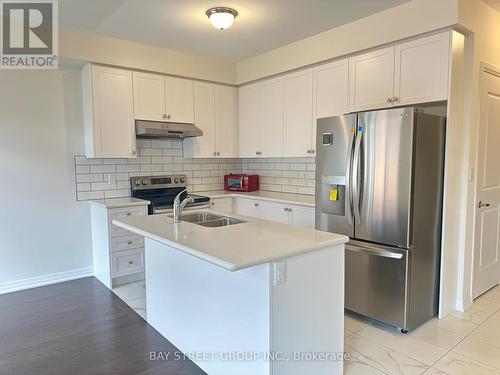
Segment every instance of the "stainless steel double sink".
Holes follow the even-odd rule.
[[[207,227],[219,227],[232,225],[241,223],[245,223],[245,221],[225,216],[214,214],[207,212],[199,212],[195,213],[188,213],[181,215],[180,220]],[[168,216],[173,217],[173,214]]]

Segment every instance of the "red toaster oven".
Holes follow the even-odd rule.
[[[259,175],[237,174],[224,175],[224,189],[234,191],[241,191],[246,192],[255,191],[259,189]]]

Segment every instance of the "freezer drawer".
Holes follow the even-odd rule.
[[[347,309],[371,318],[400,328],[407,329],[407,323],[408,299],[407,286],[409,279],[409,264],[411,251],[378,246],[351,241],[346,245],[345,264],[345,305]]]

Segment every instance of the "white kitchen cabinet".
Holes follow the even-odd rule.
[[[139,280],[144,278],[144,237],[132,233],[120,227],[115,226],[112,221],[116,219],[121,219],[132,216],[147,216],[147,201],[141,202],[134,206],[126,205],[123,207],[117,207],[109,208],[102,204],[91,201],[91,218],[92,244],[94,276],[109,288],[124,282]]]
[[[195,125],[203,131],[203,136],[190,138],[184,140],[184,156],[193,158],[232,157],[236,157],[235,134],[235,89],[231,87],[227,86],[199,82],[195,82],[194,86],[195,114]]]
[[[283,153],[283,79],[280,77],[241,87],[239,91],[239,155],[242,157],[280,157]]]
[[[229,214],[233,213],[233,199],[231,198],[211,198],[210,201],[210,205],[211,209],[212,209],[219,212]]]
[[[85,143],[85,153],[88,158],[131,158],[136,157],[136,143],[134,117],[132,71],[88,64],[82,69],[82,88]]]
[[[291,207],[291,213],[290,211],[291,218],[290,223],[296,225],[300,226],[315,229],[315,209],[311,207],[308,207],[296,205],[296,206]]]
[[[392,46],[349,58],[350,94],[350,111],[353,112],[371,109],[392,107],[392,103],[394,84],[394,48]]]
[[[166,120],[170,122],[189,123],[194,123],[194,81],[192,80],[166,76],[165,79],[166,114]]]
[[[260,204],[260,218],[267,220],[288,224],[291,224],[290,219],[290,208],[283,204],[276,203],[267,201],[262,201]]]
[[[234,211],[236,214],[246,216],[258,218],[260,217],[260,203],[258,200],[243,198],[237,197],[239,198],[235,198],[234,207]]]
[[[330,117],[344,114],[349,111],[348,105],[349,89],[349,59],[342,59],[318,66],[313,69],[314,79],[313,102],[314,108],[314,119]]]
[[[166,109],[165,86],[165,76],[161,75],[138,72],[133,72],[134,113],[134,118],[136,119],[154,121],[166,121]]]
[[[312,69],[306,69],[295,73],[289,74],[283,77],[284,93],[284,127],[283,156],[288,157],[295,157],[312,156],[313,146],[313,126],[315,126],[315,122],[313,118],[313,73]]]
[[[450,41],[450,32],[446,32],[395,45],[395,67],[394,96],[397,100],[394,105],[404,105],[437,101],[446,100],[448,96]]]

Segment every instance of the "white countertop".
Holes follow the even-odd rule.
[[[195,193],[197,194],[204,195],[211,198],[232,197],[236,197],[257,198],[261,200],[265,200],[272,201],[280,203],[289,204],[299,205],[311,207],[315,208],[315,196],[310,195],[287,193],[264,191],[244,192],[230,191],[220,190],[222,191],[200,192]]]
[[[222,267],[230,271],[235,271],[256,265],[270,262],[345,243],[349,240],[346,236],[259,219],[246,217],[232,214],[228,215],[211,210],[188,211],[191,213],[203,211],[241,219],[247,222],[228,226],[211,228],[185,222],[174,224],[172,219],[167,215],[133,216],[118,220],[113,220],[113,224],[165,244]]]
[[[118,208],[123,207],[138,206],[149,205],[151,201],[129,197],[124,198],[114,198],[99,200],[92,200],[88,203],[96,205],[109,209],[112,208]]]

